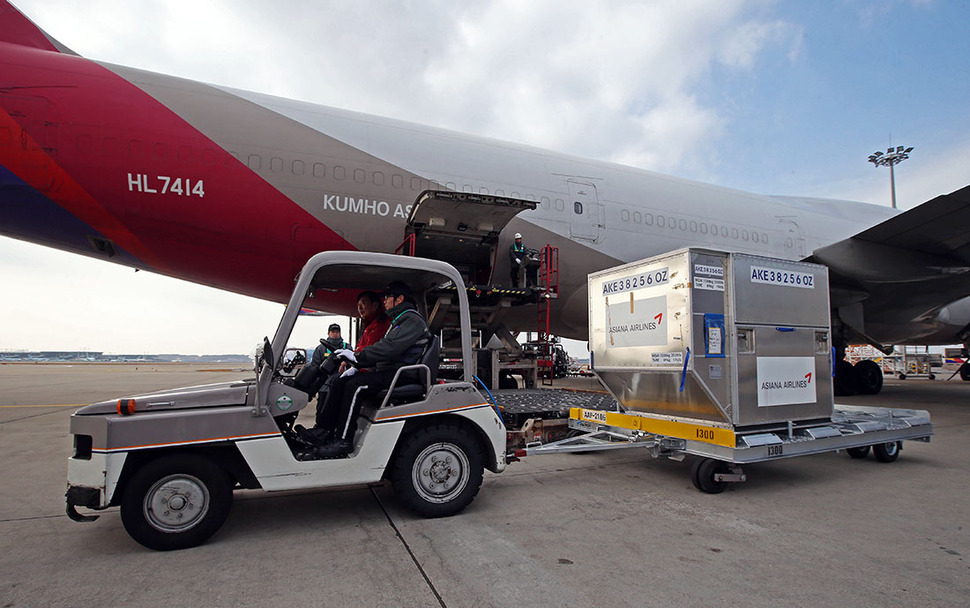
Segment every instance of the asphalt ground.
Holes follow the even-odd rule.
[[[528,457],[497,476],[488,472],[480,494],[468,509],[453,518],[426,521],[402,509],[387,485],[320,492],[238,492],[227,523],[205,546],[165,554],[144,549],[125,534],[117,509],[108,509],[95,523],[73,523],[64,513],[66,462],[71,450],[67,419],[80,404],[139,392],[246,377],[251,372],[200,365],[8,365],[0,366],[0,608],[31,606],[451,606],[781,606],[966,605],[970,592],[970,382],[888,379],[881,396],[839,399],[846,403],[928,409],[936,430],[932,443],[907,442],[898,461],[889,464],[832,453],[746,466],[748,481],[715,496],[697,492],[689,480],[691,461],[655,460],[638,450]],[[564,384],[595,389],[590,381],[577,379]]]

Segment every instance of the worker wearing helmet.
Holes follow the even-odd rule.
[[[520,270],[525,259],[527,251],[525,246],[522,241],[522,233],[515,233],[514,237],[514,241],[509,250],[510,266],[510,274],[511,284],[513,288],[519,288],[519,278]]]

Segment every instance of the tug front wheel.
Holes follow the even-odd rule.
[[[201,544],[215,533],[227,518],[232,503],[232,489],[229,478],[224,470],[208,459],[185,455],[170,455],[150,462],[135,473],[129,481],[121,499],[121,519],[126,530],[133,539],[147,548],[164,551],[193,547]]]
[[[403,439],[393,463],[389,476],[395,491],[402,503],[418,515],[431,518],[448,516],[458,513],[471,503],[478,492],[483,480],[484,464],[484,453],[479,439],[458,425],[442,424],[422,428]]]

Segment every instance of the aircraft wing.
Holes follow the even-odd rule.
[[[832,289],[832,307],[838,310],[842,321],[868,340],[877,344],[899,342],[905,339],[899,329],[924,323],[923,337],[930,336],[933,323],[940,310],[950,303],[970,295],[970,185],[949,194],[939,196],[849,238],[816,250],[808,260],[829,266]]]

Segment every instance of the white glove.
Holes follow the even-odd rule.
[[[515,260],[516,265],[517,264],[521,264],[521,259],[517,258]]]
[[[337,357],[342,357],[352,362],[356,363],[356,359],[354,351],[350,349],[339,349],[333,352]]]
[[[353,367],[349,367],[347,370],[340,375],[340,378],[348,377],[353,375],[357,372],[357,368]]]

